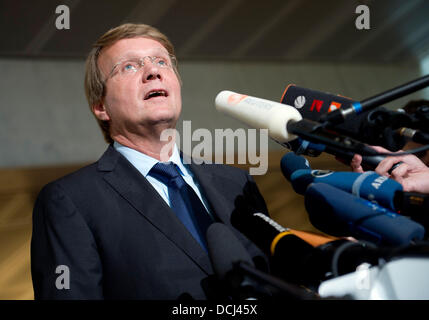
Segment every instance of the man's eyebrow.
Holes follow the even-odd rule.
[[[146,56],[169,56],[169,53],[161,49],[156,49],[151,52],[144,53],[143,55],[140,53],[135,51],[131,51],[127,52],[118,58],[118,61],[121,61],[129,59],[137,59],[142,58]]]

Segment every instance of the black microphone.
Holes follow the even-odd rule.
[[[379,258],[385,255],[385,251],[361,242],[349,248],[343,252],[342,246],[350,242],[350,240],[344,239],[330,240],[320,245],[314,247],[300,237],[295,235],[290,230],[292,229],[285,228],[267,216],[261,213],[247,214],[245,215],[234,212],[231,218],[231,223],[251,240],[267,254],[270,258],[270,268],[273,275],[290,283],[302,286],[314,291],[317,291],[318,286],[324,281],[339,275],[355,271],[356,267],[365,262],[376,265]],[[340,254],[337,250],[341,250],[341,262],[335,261],[336,255]],[[335,269],[332,268],[334,263]]]
[[[395,195],[395,206],[401,214],[407,216],[413,220],[423,225],[427,229],[429,229],[429,195],[420,193],[412,192],[402,192]]]
[[[254,208],[242,197],[238,197],[235,202],[236,210],[234,210],[231,216],[231,224],[259,247],[269,258],[271,273],[276,276],[286,281],[313,289],[317,287],[321,280],[325,279],[325,273],[330,267],[330,258],[333,253],[324,253],[320,254],[321,249],[304,239],[302,237],[309,238],[309,234],[300,231],[299,236],[295,234],[296,230],[285,228],[263,213],[255,212]],[[337,240],[331,238],[324,240],[323,248],[329,248],[326,252],[334,247],[326,244]],[[343,242],[342,239],[337,242]]]
[[[351,142],[346,139],[349,137],[374,145],[380,145],[392,151],[396,151],[403,147],[405,143],[405,139],[399,137],[394,130],[402,126],[407,126],[411,121],[411,117],[402,112],[391,111],[381,107],[375,110],[370,110],[356,116],[332,127],[332,129],[347,137],[343,138],[345,145]],[[281,98],[281,103],[286,105],[293,106],[297,109],[304,119],[318,123],[320,123],[322,116],[330,113],[335,110],[340,109],[349,108],[355,101],[349,98],[342,96],[301,87],[292,84],[287,86]],[[335,146],[306,141],[304,140],[302,135],[295,133],[300,138],[287,142],[288,148],[298,154],[302,154],[314,157],[320,155],[323,151],[332,154],[346,161],[350,161],[357,152],[340,146]],[[369,169],[374,169],[386,156],[378,155],[371,156],[363,154],[362,166]],[[338,140],[341,136],[338,134],[332,135],[332,139]],[[292,123],[289,129],[293,130]]]
[[[396,151],[402,148],[406,142],[404,138],[397,134],[396,129],[403,127],[420,128],[422,123],[428,123],[419,119],[422,118],[427,119],[425,112],[418,120],[416,115],[409,115],[404,112],[389,110],[383,107],[378,107],[374,109],[371,108],[340,123],[336,124],[331,124],[329,128],[345,135],[372,145],[380,145],[392,151]],[[320,123],[325,121],[324,119],[332,114],[332,111],[348,109],[354,104],[359,102],[343,96],[300,87],[293,84],[286,87],[280,102],[286,105],[293,106],[299,111],[303,118]],[[291,150],[298,153],[313,156],[320,154],[320,148],[310,148],[310,146],[303,147],[302,141],[295,141],[289,142],[293,147]],[[345,155],[345,160],[349,160],[349,156]],[[420,139],[418,141],[428,141]],[[302,150],[298,151],[299,146]],[[417,143],[427,144],[422,142]]]
[[[295,107],[300,113],[304,119],[320,122],[321,117],[325,114],[327,114],[339,109],[349,108],[356,101],[350,98],[335,94],[319,91],[298,86],[294,84],[289,84],[285,89],[280,100],[283,104]],[[353,120],[355,121],[348,121],[344,124],[340,124],[334,128],[344,134],[353,137],[357,137],[359,134],[359,129],[360,121]]]
[[[237,272],[237,265],[242,263],[247,264],[254,268],[254,264],[249,254],[237,239],[227,227],[220,223],[214,223],[209,226],[206,235],[209,255],[215,274],[222,283],[223,291],[231,296],[229,298],[242,300],[243,299],[254,298],[260,294],[255,292],[255,284],[245,279],[241,273]]]
[[[294,234],[288,229],[283,227],[267,216],[261,213],[255,213],[245,216],[237,214],[234,212],[231,217],[231,224],[244,234],[269,256],[271,273],[276,276],[286,281],[305,286],[310,287],[317,283],[323,276],[323,266],[318,266],[321,268],[315,268],[313,264],[311,267],[308,263],[313,255],[315,254],[316,250],[313,246]]]
[[[207,230],[207,240],[209,252],[209,256],[218,279],[222,282],[224,290],[232,300],[278,298],[290,298],[299,300],[316,299],[316,294],[308,292],[296,286],[256,269],[247,251],[227,226],[221,223],[212,223]]]
[[[396,132],[398,136],[406,138],[407,141],[412,141],[421,144],[425,145],[429,144],[429,134],[422,131],[404,127],[400,127]]]
[[[360,122],[358,134],[361,136],[361,140],[371,145],[380,145],[392,151],[397,151],[403,148],[406,142],[406,139],[397,134],[397,129],[403,127],[409,127],[412,123],[412,117],[403,111],[389,110],[383,107],[379,107],[367,113]],[[348,123],[354,121],[353,117]]]

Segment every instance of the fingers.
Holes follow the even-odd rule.
[[[358,154],[355,154],[352,159],[350,163],[351,168],[353,172],[363,173],[364,172],[362,167],[361,164],[362,160],[362,156]]]
[[[380,164],[376,167],[375,172],[380,175],[386,176],[390,176],[389,171],[394,165],[402,161],[402,157],[387,157],[379,163]],[[392,172],[398,169],[402,166],[402,165],[393,170]]]
[[[388,176],[389,174],[389,170],[397,163],[402,162],[407,164],[408,166],[408,170],[417,171],[425,170],[426,166],[419,158],[414,155],[409,154],[409,155],[389,157],[386,158],[382,161],[380,163],[375,170],[378,174]]]
[[[391,176],[391,177],[399,182],[399,179],[403,178],[407,173],[409,169],[410,168],[408,164],[404,163],[403,163],[400,165],[392,171]]]
[[[377,146],[369,146],[378,152],[381,153],[393,153],[389,150],[384,148],[385,147]]]

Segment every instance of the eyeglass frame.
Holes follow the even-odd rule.
[[[156,58],[164,58],[162,57],[156,56],[152,56],[148,55],[141,58],[138,58],[134,60],[132,59],[125,59],[115,63],[105,80],[103,81],[103,85],[104,87],[106,83],[114,74],[115,68],[121,64],[125,62],[132,61],[138,61],[139,63],[139,67],[134,73],[138,72],[145,64],[144,59],[149,58],[152,64]],[[168,66],[163,67],[159,66],[162,68],[170,68],[174,70],[177,75],[177,59],[175,55],[169,53],[168,55],[170,59],[171,65],[166,65]]]

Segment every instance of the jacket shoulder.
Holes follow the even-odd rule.
[[[97,162],[92,164],[85,166],[79,169],[64,176],[58,178],[50,182],[43,187],[41,191],[48,191],[52,189],[57,188],[57,186],[61,186],[65,188],[75,185],[79,185],[83,182],[91,181],[90,177],[94,178],[97,174]]]

